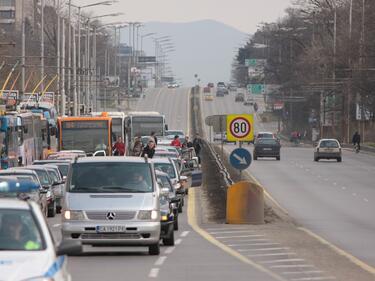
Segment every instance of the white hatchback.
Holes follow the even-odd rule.
[[[336,139],[320,139],[318,143],[314,150],[314,161],[318,161],[321,159],[336,159],[338,163],[342,161],[342,149],[340,144],[338,140]]]

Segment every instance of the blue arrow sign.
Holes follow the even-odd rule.
[[[233,150],[231,154],[230,155],[230,162],[232,166],[236,169],[240,170],[244,170],[248,168],[250,166],[252,159],[252,157],[249,151],[243,148],[238,148],[234,150]]]

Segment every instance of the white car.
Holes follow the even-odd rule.
[[[340,143],[337,139],[320,139],[318,143],[314,150],[314,161],[318,162],[321,159],[336,159],[338,163],[339,162],[342,162],[342,149]]]
[[[27,202],[16,199],[0,198],[0,275],[2,280],[12,281],[27,280],[33,281],[54,280],[58,281],[63,280],[71,280],[71,277],[67,270],[67,259],[65,255],[72,254],[79,254],[81,251],[81,245],[74,240],[74,243],[63,241],[57,248],[55,244],[39,206],[35,202],[29,201]],[[7,181],[0,181],[0,193],[9,192]]]

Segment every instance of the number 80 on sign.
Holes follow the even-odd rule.
[[[240,115],[227,115],[227,140],[230,141],[252,141],[254,137],[253,128],[253,115],[251,114],[242,114]]]

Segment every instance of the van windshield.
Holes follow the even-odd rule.
[[[94,163],[76,163],[72,165],[72,175],[69,187],[69,191],[75,193],[146,193],[153,192],[153,186],[150,166],[146,163],[134,163],[112,162],[98,162]]]

